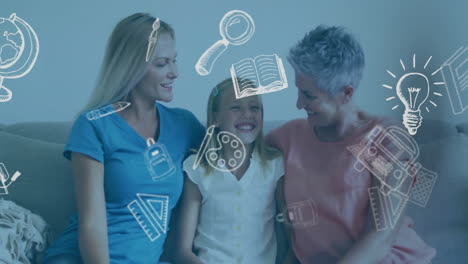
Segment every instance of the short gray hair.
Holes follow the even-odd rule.
[[[295,71],[306,75],[314,79],[317,83],[319,89],[332,96],[336,95],[343,87],[349,85],[356,90],[362,77],[365,62],[364,53],[360,44],[355,38],[342,27],[329,27],[321,25],[316,28],[305,35],[303,39],[290,49],[288,59]]]

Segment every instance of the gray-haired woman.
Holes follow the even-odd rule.
[[[301,264],[316,263],[429,263],[436,252],[422,241],[411,227],[411,220],[404,216],[394,218],[396,225],[380,232],[375,228],[368,193],[369,188],[382,184],[367,170],[358,171],[353,167],[357,160],[347,148],[361,142],[371,130],[377,126],[385,127],[392,123],[387,120],[372,116],[358,109],[353,102],[354,95],[359,86],[365,62],[363,50],[354,37],[341,27],[330,27],[320,26],[310,32],[290,50],[289,60],[295,71],[295,80],[298,91],[297,108],[305,110],[308,118],[291,121],[271,133],[268,139],[271,144],[283,151],[285,163],[284,196],[286,206],[291,209],[290,214],[301,210],[303,222],[296,222],[298,218],[293,216],[291,220],[291,249],[288,256],[290,260],[296,257]],[[397,204],[401,213],[406,204],[406,200],[402,199]]]

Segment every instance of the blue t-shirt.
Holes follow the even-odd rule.
[[[110,260],[111,263],[158,263],[166,236],[172,210],[180,198],[183,187],[183,176],[182,163],[189,154],[190,149],[197,149],[204,135],[204,127],[191,112],[183,109],[169,108],[159,104],[155,104],[159,114],[159,136],[152,148],[148,148],[146,139],[142,138],[119,114],[113,114],[91,121],[86,118],[86,113],[80,115],[74,124],[63,155],[70,160],[71,152],[82,153],[104,164],[104,188],[107,216],[107,225]],[[50,248],[46,251],[46,258],[61,254],[71,254],[79,256],[78,237],[78,213],[71,218],[71,223]],[[164,177],[158,178],[156,173],[164,173]]]

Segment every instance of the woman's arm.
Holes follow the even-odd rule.
[[[85,155],[74,152],[72,154],[72,164],[75,186],[75,192],[79,216],[79,227],[78,231],[80,252],[84,263],[103,264],[109,263],[109,255],[106,211],[103,182],[104,180],[104,168],[103,164]]]
[[[365,232],[361,239],[356,243],[338,263],[339,264],[375,264],[379,263],[387,256],[391,249],[404,217],[407,203],[406,202],[397,222],[393,228],[389,227],[385,230],[377,231],[375,224],[374,216],[369,205],[368,221]],[[377,177],[372,176],[372,186],[377,186],[380,188],[381,184]],[[379,202],[377,209],[378,209],[380,215],[384,215],[384,209]]]
[[[197,186],[185,175],[184,185],[184,189],[181,201],[179,214],[177,224],[177,247],[174,259],[175,263],[188,264],[203,264],[192,251],[195,234],[198,223],[199,210],[201,202],[201,195]]]
[[[299,263],[290,245],[291,245],[290,239],[291,227],[287,226],[286,223],[275,223],[276,228],[278,244],[278,255],[276,263],[279,264],[294,264]],[[285,200],[284,193],[284,176],[279,179],[276,189],[276,193],[275,191],[277,213],[283,213],[283,209],[287,207]],[[286,214],[284,218],[288,217]]]

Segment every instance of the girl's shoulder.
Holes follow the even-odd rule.
[[[283,155],[279,152],[278,154],[273,157],[269,159],[263,160],[260,159],[259,154],[255,154],[253,159],[252,160],[257,163],[256,165],[261,169],[261,173],[265,174],[267,176],[271,176],[274,181],[278,180],[282,176],[284,175],[284,164]]]
[[[281,152],[278,152],[278,153],[274,155],[274,156],[264,162],[267,162],[265,163],[273,166],[276,166],[278,164],[282,164],[283,162],[283,156]]]
[[[197,157],[196,153],[189,156],[184,160],[183,165],[183,169],[185,173],[190,180],[197,185],[201,183],[202,177],[206,172],[205,168],[199,163],[195,163]]]
[[[195,160],[197,155],[195,154],[197,153],[189,155],[184,161],[183,164],[183,169],[185,170],[192,169],[193,171],[193,164]]]

